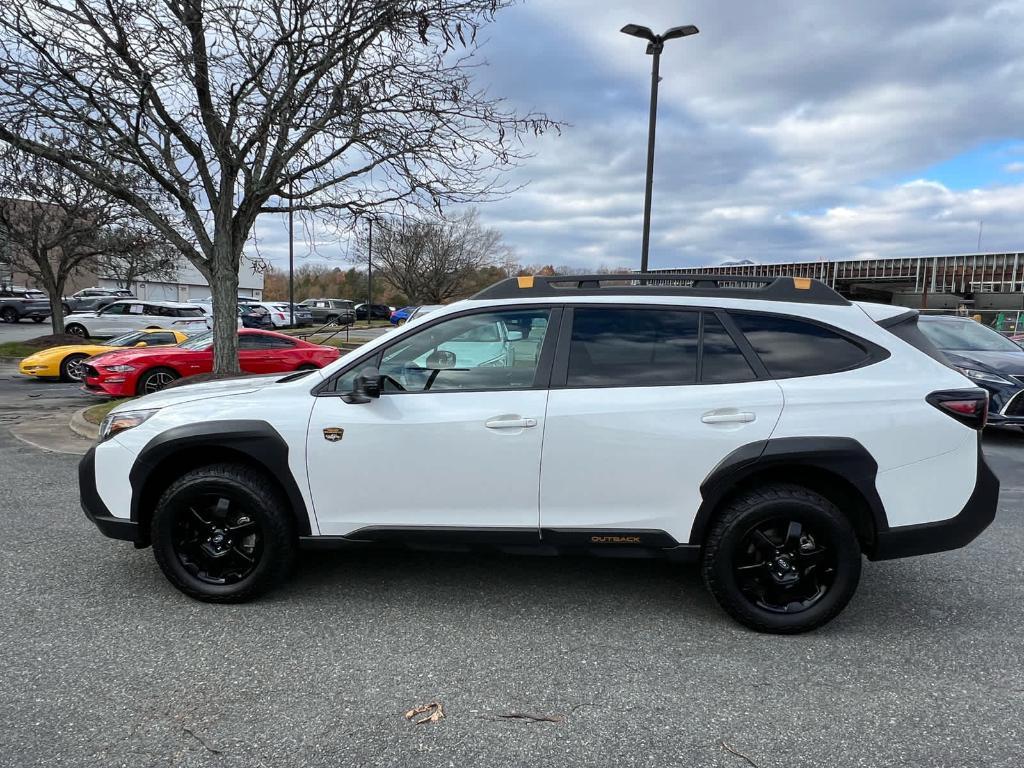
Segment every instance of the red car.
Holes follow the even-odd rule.
[[[208,332],[193,337],[177,346],[165,347],[132,348],[103,354],[84,361],[85,389],[92,393],[121,397],[149,394],[158,391],[174,380],[182,377],[211,372],[213,365],[212,333]],[[275,332],[251,329],[239,330],[239,360],[242,371],[255,374],[277,373],[320,368],[338,359],[341,352],[336,348],[314,344]]]

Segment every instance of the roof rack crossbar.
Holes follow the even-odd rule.
[[[521,276],[503,280],[481,291],[471,298],[479,299],[541,298],[593,295],[664,295],[742,298],[786,302],[843,305],[850,305],[848,301],[833,289],[818,280],[800,277],[753,275],[725,275],[694,272],[658,272],[586,275]]]

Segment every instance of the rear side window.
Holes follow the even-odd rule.
[[[577,308],[574,313],[568,364],[567,387],[624,387],[696,384],[699,334],[699,312],[655,309],[603,308],[597,309]]]
[[[729,313],[774,379],[817,375],[836,372],[857,367],[866,363],[870,357],[867,349],[842,335],[818,325],[787,317],[738,313]]]
[[[705,313],[704,318],[701,376],[702,383],[715,384],[751,381],[756,380],[756,375],[742,352],[722,324],[713,314]]]

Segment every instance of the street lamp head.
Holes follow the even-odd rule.
[[[656,37],[650,28],[634,24],[627,24],[619,30],[625,34],[641,38],[649,41],[653,43],[656,39]]]
[[[661,40],[667,40],[698,34],[699,32],[698,28],[693,25],[672,27],[661,35]]]

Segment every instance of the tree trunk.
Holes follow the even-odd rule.
[[[64,333],[64,323],[63,300],[64,281],[51,281],[44,281],[48,297],[50,302],[51,314],[50,320],[53,334],[60,334]]]
[[[210,275],[211,293],[213,304],[214,364],[213,373],[236,373],[240,371],[238,359],[237,311],[238,273],[238,255],[232,253],[230,245],[217,243]]]

